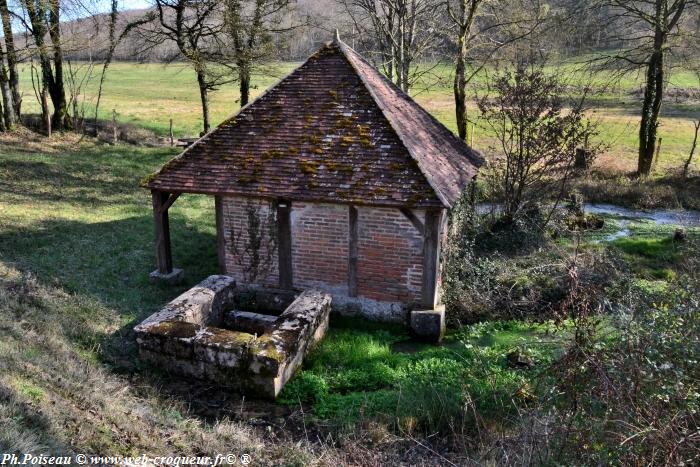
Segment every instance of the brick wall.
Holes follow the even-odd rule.
[[[347,294],[348,274],[348,253],[349,249],[348,238],[349,234],[348,207],[343,205],[312,203],[293,202],[291,214],[293,281],[295,287],[306,288],[325,286],[337,293]]]
[[[357,286],[358,298],[373,301],[409,304],[420,301],[423,269],[423,241],[421,235],[407,218],[397,209],[358,206],[358,239]],[[349,206],[343,205],[302,202],[292,202],[291,221],[293,285],[299,288],[320,288],[338,296],[348,296]],[[250,203],[258,209],[261,214],[267,213],[269,203],[265,201],[246,200],[241,198],[224,198],[223,205],[227,273],[243,283],[247,283],[243,270],[249,263],[248,259],[236,257],[231,248],[231,231],[238,232],[239,242],[246,238],[244,230],[247,224],[246,206]],[[262,280],[255,281],[261,285],[276,286],[278,282],[277,267],[277,257],[275,253],[274,263],[269,274]],[[426,214],[421,210],[415,210],[414,214],[423,222]]]
[[[422,266],[423,257],[422,248],[423,242],[420,234],[406,217],[398,209],[358,207],[358,225],[359,229],[357,274],[358,278],[358,295],[378,300],[407,303],[419,301],[421,296]],[[424,221],[424,212],[414,211],[418,218]]]

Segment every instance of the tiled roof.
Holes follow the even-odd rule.
[[[165,191],[305,200],[385,206],[450,207],[475,174],[482,158],[346,45],[338,40],[324,46],[288,76],[165,165],[143,184],[148,188]]]

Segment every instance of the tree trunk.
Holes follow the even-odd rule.
[[[695,151],[697,147],[698,140],[698,136],[700,132],[700,120],[698,120],[697,123],[694,123],[695,130],[694,133],[694,137],[689,156],[684,165],[682,173],[683,178],[686,178],[688,174],[690,166],[692,162]]]
[[[640,140],[637,175],[648,175],[651,170],[656,147],[658,125],[658,121],[663,95],[663,81],[664,77],[663,64],[663,51],[659,50],[652,55],[648,68],[647,75],[647,81],[645,90],[639,136]]]
[[[467,52],[466,39],[466,33],[463,28],[460,28],[457,57],[455,69],[454,88],[454,93],[457,129],[459,137],[466,142],[467,138],[467,129],[468,121],[467,114],[466,91],[467,82],[466,81],[466,56]]]
[[[248,104],[250,96],[250,90],[251,78],[250,67],[246,64],[241,63],[238,68],[239,70],[239,81],[240,99],[240,103],[241,107],[242,107]]]
[[[657,1],[656,10],[656,23],[653,48],[653,52],[649,60],[646,77],[646,81],[640,127],[639,138],[639,149],[637,175],[646,177],[651,171],[655,153],[658,125],[658,119],[663,98],[664,74],[664,48],[667,36],[666,30],[662,24],[664,20],[663,1]]]
[[[204,74],[202,71],[197,71],[197,77],[198,83],[202,108],[203,122],[203,133],[205,134],[210,131],[209,110],[208,91]]]
[[[59,130],[70,128],[71,124],[68,113],[66,96],[63,78],[63,61],[60,30],[60,0],[50,0],[49,21],[49,35],[52,43],[53,53],[53,58],[54,78],[49,84],[49,93],[51,97],[54,108],[54,112],[52,118],[52,128]]]
[[[11,19],[6,0],[0,0],[0,18],[2,21],[3,32],[6,49],[7,64],[9,71],[9,85],[11,94],[15,120],[18,121],[21,115],[21,95],[19,87],[19,74],[17,70],[17,57],[14,42]]]
[[[15,123],[15,115],[13,102],[8,79],[4,65],[2,62],[2,51],[0,45],[0,92],[2,95],[2,110],[0,113],[2,116],[2,120],[4,124],[4,129],[11,130]]]
[[[0,132],[5,131],[6,129],[5,123],[3,118],[0,118]],[[0,115],[3,114],[4,114],[3,109],[2,103],[0,103]]]
[[[62,59],[62,51],[60,45],[60,33],[59,0],[51,0],[49,4],[48,18],[49,24],[48,31],[53,47],[53,66],[46,47],[45,36],[47,31],[46,18],[46,12],[43,7],[43,2],[38,10],[32,0],[24,0],[25,7],[32,26],[32,34],[38,51],[42,74],[42,81],[50,96],[54,107],[54,112],[51,122],[52,130],[63,129],[65,124],[69,124],[67,116],[67,102],[63,82]]]
[[[51,137],[52,131],[52,127],[50,111],[48,101],[48,94],[46,85],[42,84],[41,96],[41,100],[42,114],[47,137]]]

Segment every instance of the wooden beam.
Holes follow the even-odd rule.
[[[349,238],[348,273],[348,295],[351,297],[356,297],[358,293],[357,266],[358,260],[358,209],[354,206],[349,206]]]
[[[152,190],[152,199],[155,229],[155,235],[156,257],[158,267],[158,271],[162,274],[170,274],[173,270],[172,263],[171,244],[169,228],[169,224],[168,209],[164,207],[170,196],[167,192]]]
[[[278,245],[278,261],[279,287],[283,289],[291,289],[293,285],[292,250],[291,225],[291,202],[286,200],[281,200],[277,202],[276,210]]]
[[[422,237],[424,234],[424,225],[416,216],[411,209],[405,208],[400,208],[401,213],[413,224],[416,229]]]
[[[439,258],[439,235],[441,222],[441,211],[434,209],[427,209],[425,216],[423,242],[423,268],[421,298],[422,306],[432,309],[435,303],[435,296],[437,285]]]
[[[227,270],[225,253],[226,243],[224,223],[223,198],[220,196],[215,196],[215,214],[216,220],[217,242],[217,247],[219,268],[220,274],[226,274]]]
[[[172,205],[179,197],[182,193],[172,193],[167,198],[163,205],[161,209],[166,210],[168,210]]]

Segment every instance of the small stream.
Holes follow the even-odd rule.
[[[636,210],[610,204],[584,204],[585,213],[612,216],[619,218],[619,230],[607,236],[604,241],[611,242],[631,235],[630,224],[635,221],[649,221],[659,225],[675,225],[687,228],[700,227],[700,211],[684,210],[668,210],[664,209],[646,210]]]
[[[596,214],[616,217],[619,223],[619,229],[605,238],[605,241],[611,241],[631,235],[630,225],[634,222],[645,221],[652,222],[658,225],[675,225],[686,228],[700,228],[700,211],[690,210],[673,210],[663,209],[641,210],[627,208],[611,204],[606,204],[584,203],[584,209],[587,214]],[[502,206],[485,203],[477,206],[477,212],[480,214],[486,214],[492,212],[499,212]]]
[[[652,221],[659,225],[676,225],[684,227],[700,227],[700,211],[686,210],[667,210],[663,209],[645,210],[636,210],[610,204],[590,204],[586,203],[584,208],[586,213],[608,215],[612,215],[633,220],[641,220]]]

